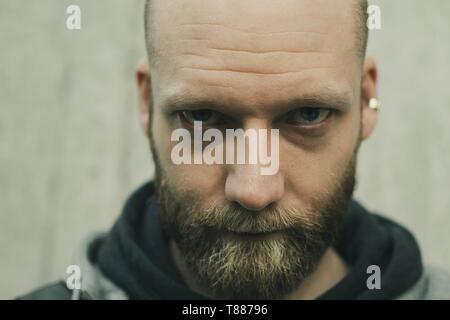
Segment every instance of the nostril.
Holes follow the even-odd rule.
[[[263,175],[259,175],[258,166],[235,166],[229,172],[225,184],[225,195],[227,200],[238,204],[247,210],[258,211],[262,210],[271,204],[279,202],[283,196],[284,192],[284,182],[283,175],[280,173],[271,176]]]
[[[260,211],[264,209],[269,205],[271,204],[264,201],[252,200],[242,198],[238,201],[237,202],[239,205],[246,209],[250,211]]]
[[[276,189],[262,186],[251,185],[245,186],[242,185],[238,186],[227,186],[226,191],[227,200],[237,203],[240,206],[248,210],[253,211],[260,211],[273,204],[281,199],[282,193],[280,189]]]

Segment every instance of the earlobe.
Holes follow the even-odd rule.
[[[371,58],[367,58],[364,64],[361,89],[362,109],[362,139],[365,140],[370,136],[374,129],[376,125],[378,119],[378,115],[380,104],[377,98],[377,67],[375,61]]]
[[[150,72],[148,64],[143,62],[138,65],[136,72],[136,79],[138,91],[139,109],[139,118],[141,126],[145,133],[147,133],[149,128],[150,121],[150,117],[152,113],[151,96],[151,83]]]
[[[361,136],[362,140],[365,140],[371,135],[375,128],[377,123],[378,117],[378,109],[372,108],[368,106],[364,106],[362,112],[362,131]],[[378,100],[374,98],[371,98],[372,102],[376,100],[377,104],[378,104]]]

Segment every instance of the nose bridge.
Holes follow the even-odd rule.
[[[257,137],[257,141],[251,141],[256,144],[252,150],[257,150],[258,158],[256,163],[247,163],[243,164],[237,163],[231,164],[227,166],[227,175],[225,187],[225,193],[228,201],[235,202],[239,204],[247,209],[256,211],[261,210],[273,203],[278,202],[282,197],[284,193],[284,180],[281,172],[276,172],[270,175],[264,174],[264,168],[267,168],[267,155],[265,155],[265,159],[261,159],[260,147],[263,147],[266,151],[270,142],[270,122],[264,119],[253,119],[246,120],[243,124],[243,130],[255,130]],[[260,136],[260,130],[267,130],[264,136]],[[250,147],[246,145],[245,148]]]
[[[252,129],[258,131],[259,129],[263,129],[270,130],[271,123],[270,119],[266,119],[266,117],[261,117],[251,116],[244,119],[242,125],[244,130]]]
[[[249,117],[243,121],[242,126],[244,137],[240,136],[241,140],[235,140],[236,144],[235,148],[244,148],[240,151],[248,160],[253,159],[261,165],[268,165],[268,158],[272,148],[271,143],[273,138],[270,119],[253,117]],[[255,161],[252,162],[249,164],[255,164]],[[240,152],[236,150],[238,154]],[[277,154],[277,160],[279,158]],[[254,170],[256,173],[256,168]]]

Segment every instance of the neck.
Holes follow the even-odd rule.
[[[343,260],[333,248],[328,248],[322,257],[314,271],[309,276],[305,278],[299,286],[284,298],[288,300],[310,300],[318,297],[334,286],[345,277],[348,272],[348,268]],[[210,298],[214,298],[208,291],[208,289],[203,287],[198,283],[196,281],[194,276],[189,270],[184,263],[180,251],[172,239],[170,242],[170,252],[181,275],[189,287],[194,291],[202,295]]]

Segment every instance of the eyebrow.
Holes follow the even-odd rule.
[[[292,110],[304,107],[338,109],[344,111],[348,110],[351,106],[351,99],[349,94],[329,91],[325,92],[310,94],[306,94],[283,101],[278,102],[267,109],[280,111],[276,113],[283,113]],[[233,103],[222,101],[218,101],[213,98],[205,98],[182,94],[171,96],[165,99],[162,104],[162,107],[165,112],[184,111],[200,110],[209,109],[229,114],[234,112],[239,113],[239,111],[244,112],[245,108],[241,103]]]

